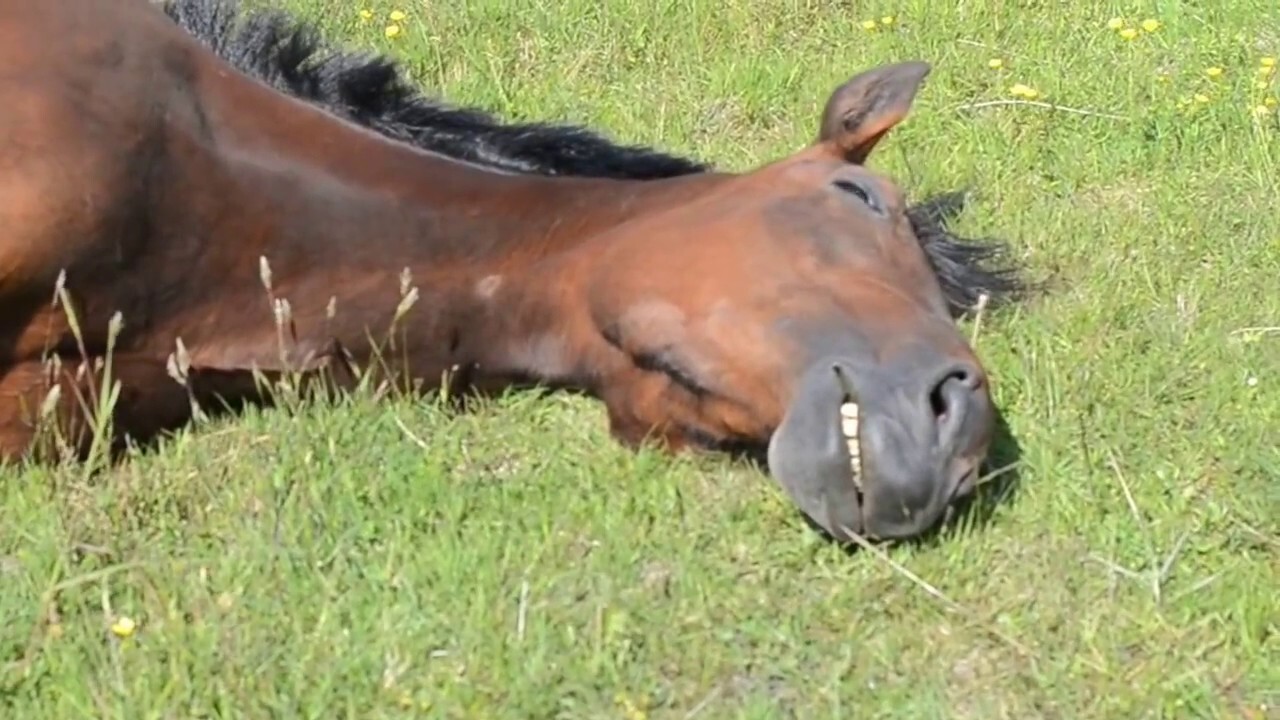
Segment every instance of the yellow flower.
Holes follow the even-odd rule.
[[[880,20],[881,24],[885,26],[889,26],[893,24],[895,20],[894,16],[883,16]]]
[[[1039,95],[1038,91],[1031,87],[1021,83],[1017,83],[1009,88],[1009,94],[1027,99],[1033,99]]]
[[[1125,25],[1123,18],[1117,17],[1112,17],[1107,23],[1107,28],[1114,30],[1120,30]]]
[[[1146,19],[1141,22],[1142,29],[1149,33],[1154,33],[1161,27],[1161,23],[1157,20],[1153,19]]]
[[[394,23],[399,23],[405,20],[407,16],[403,11],[399,10],[393,10],[388,16],[390,20]]]
[[[388,38],[394,38],[399,36],[402,32],[402,28],[398,25],[393,24],[387,26],[384,31],[384,35]]]
[[[625,693],[616,693],[614,699],[615,703],[623,708],[623,716],[629,720],[647,720],[648,714],[645,708],[637,705]]]
[[[359,16],[362,21],[367,21],[373,18],[373,12],[367,9],[363,9],[359,11]]]
[[[1003,60],[1000,58],[993,58],[988,60],[987,64],[989,68],[994,69],[999,69],[1003,67]]]
[[[1138,30],[1134,28],[1124,28],[1118,33],[1121,38],[1127,40],[1132,40],[1138,36]]]
[[[1269,76],[1275,72],[1275,66],[1269,66],[1265,65],[1258,68],[1259,74],[1265,77]]]
[[[1265,90],[1270,86],[1270,82],[1260,80],[1255,83],[1255,88],[1259,90]]]
[[[1277,60],[1273,57],[1264,57],[1260,59],[1260,66],[1265,67],[1272,68],[1276,66]]]
[[[870,31],[876,29],[877,25],[876,20],[866,20],[861,23],[863,29]]]
[[[126,616],[120,616],[111,626],[112,633],[121,638],[127,638],[133,635],[136,630],[136,624],[134,620]]]
[[[1206,75],[1211,78],[1216,78],[1221,76],[1224,72],[1223,68],[1215,66],[1206,69],[1205,72]]]

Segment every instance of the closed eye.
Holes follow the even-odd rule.
[[[843,191],[856,197],[875,213],[881,216],[887,215],[884,206],[877,194],[862,183],[852,180],[842,178],[833,181],[833,185]]]

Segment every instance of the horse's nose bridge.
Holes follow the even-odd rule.
[[[875,362],[879,365],[894,364],[903,353],[919,355],[924,352],[953,362],[978,367],[978,359],[958,326],[949,316],[942,314],[909,286],[895,280],[870,274],[859,279],[837,284],[833,289],[849,325],[874,348]]]
[[[909,385],[932,388],[952,376],[962,378],[964,384],[975,390],[983,388],[987,385],[986,372],[976,354],[954,323],[927,316],[914,324],[896,326],[882,326],[879,337],[873,336],[877,365],[881,371]]]

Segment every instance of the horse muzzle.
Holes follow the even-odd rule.
[[[800,378],[786,414],[768,442],[768,470],[808,517],[838,540],[849,541],[854,533],[877,539],[897,539],[918,536],[937,524],[949,506],[972,492],[995,425],[995,413],[982,370],[974,364],[918,348],[886,366],[837,357],[813,363]]]

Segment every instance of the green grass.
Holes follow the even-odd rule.
[[[1045,1],[901,4],[725,0],[524,3],[482,0],[410,3],[402,37],[383,38],[387,1],[362,25],[351,2],[296,0],[290,6],[322,17],[333,37],[402,56],[416,78],[451,99],[519,118],[567,120],[741,170],[796,149],[813,137],[821,105],[834,84],[870,65],[918,56],[936,66],[911,119],[883,144],[873,162],[916,194],[972,185],[979,193],[961,228],[1006,237],[1052,291],[1030,306],[984,319],[978,343],[1023,454],[1020,485],[984,525],[951,528],[933,543],[849,555],[816,540],[768,478],[725,461],[630,453],[609,441],[600,405],[584,400],[513,395],[470,416],[448,416],[429,399],[257,413],[188,433],[87,483],[75,467],[5,471],[0,499],[0,716],[57,717],[827,718],[1268,718],[1280,713],[1280,142],[1275,113],[1256,123],[1249,110],[1275,92],[1254,89],[1260,56],[1280,56],[1280,7],[1262,0],[1063,3]],[[1010,83],[1033,85],[1046,101],[1108,116],[1029,106],[957,107],[1007,97]],[[1161,20],[1158,32],[1125,42],[1105,22],[1116,15]],[[117,615],[135,619],[137,632],[121,641],[107,630]],[[860,21],[889,14],[896,24],[868,33]]]

